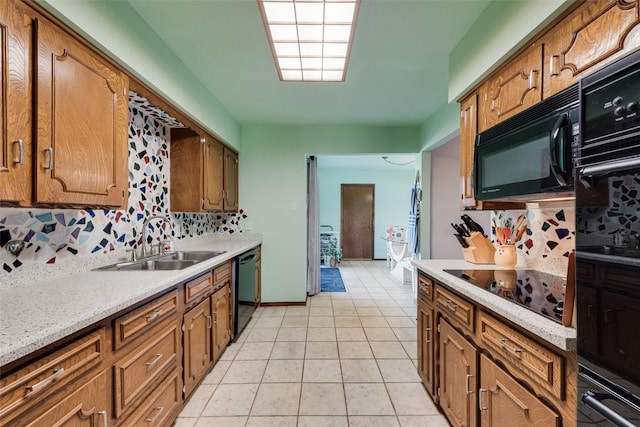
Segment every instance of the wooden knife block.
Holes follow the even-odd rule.
[[[464,259],[469,262],[476,264],[494,264],[494,254],[496,250],[491,241],[478,232],[471,232],[471,237],[463,237],[469,246],[466,248],[462,248]]]

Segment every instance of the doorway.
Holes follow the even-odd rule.
[[[374,256],[374,210],[375,184],[341,184],[341,218],[340,237],[343,254],[343,259],[358,260],[372,260]]]

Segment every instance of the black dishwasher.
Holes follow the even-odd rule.
[[[257,307],[256,292],[256,265],[257,249],[254,248],[238,256],[235,261],[236,269],[236,278],[234,298],[234,342],[239,335],[250,321],[253,314]]]

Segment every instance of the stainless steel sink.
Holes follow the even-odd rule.
[[[94,269],[100,271],[159,271],[180,270],[225,253],[225,251],[180,251],[170,254],[166,254],[131,262],[121,262]]]

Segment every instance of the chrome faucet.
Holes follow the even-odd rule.
[[[143,225],[142,235],[141,256],[143,259],[146,255],[147,235],[147,229],[150,222],[155,219],[162,220],[168,224],[172,232],[173,230],[173,225],[170,220],[168,216],[156,215],[151,215],[144,220]],[[154,246],[150,245],[149,256],[153,256],[153,247]],[[162,240],[158,246],[158,251],[160,254],[160,248],[162,244]]]

